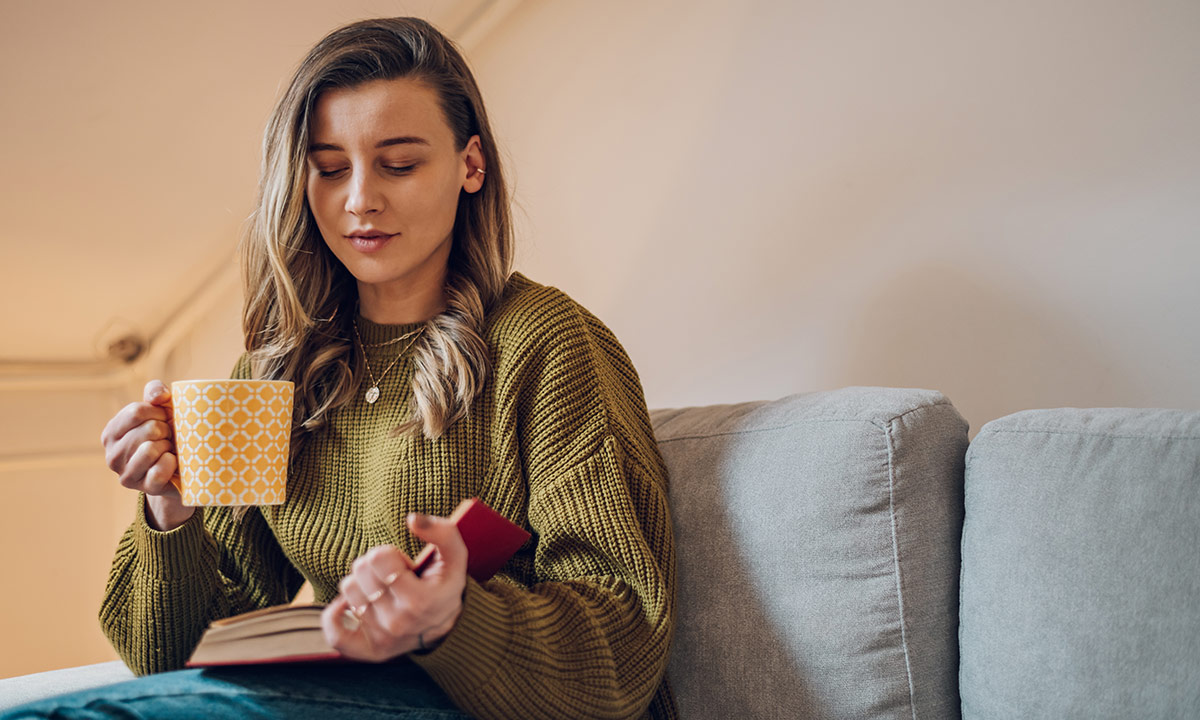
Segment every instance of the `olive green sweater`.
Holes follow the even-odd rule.
[[[182,667],[211,620],[292,600],[305,580],[311,581],[317,602],[332,601],[353,560],[378,544],[394,544],[413,557],[421,547],[403,522],[409,512],[449,515],[460,500],[476,495],[534,535],[497,576],[482,585],[468,578],[462,613],[454,629],[434,651],[410,655],[464,711],[482,718],[675,717],[665,672],[674,623],[674,558],[664,465],[655,443],[639,378],[616,338],[600,321],[562,292],[515,273],[482,331],[491,351],[492,371],[469,413],[436,441],[388,435],[406,416],[413,366],[406,355],[383,378],[379,402],[368,406],[360,392],[311,437],[289,472],[286,504],[253,510],[237,521],[227,508],[200,508],[187,523],[165,534],[147,526],[141,497],[136,518],[119,543],[99,618],[119,656],[139,675]],[[391,339],[419,325],[379,325],[359,316],[357,321],[365,345]],[[376,378],[406,343],[368,350]],[[234,377],[249,376],[245,354],[235,366]],[[396,672],[414,671],[411,664],[399,663]]]

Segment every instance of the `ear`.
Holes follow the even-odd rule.
[[[463,190],[469,193],[476,193],[482,188],[486,175],[485,159],[482,152],[480,140],[478,135],[473,135],[469,140],[461,155],[463,164],[463,181],[462,186]]]

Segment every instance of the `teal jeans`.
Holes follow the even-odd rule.
[[[313,719],[325,720],[401,718],[405,720],[470,720],[419,667],[406,660],[382,664],[307,664],[247,666],[183,670],[152,675],[104,687],[76,692],[23,705],[0,713],[0,720],[47,718],[67,720],[134,719],[222,720]]]

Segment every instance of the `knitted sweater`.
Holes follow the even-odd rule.
[[[305,579],[311,582],[317,602],[330,602],[353,560],[378,544],[392,544],[414,557],[421,547],[403,522],[409,511],[447,516],[461,500],[475,495],[532,533],[532,538],[494,578],[481,585],[468,577],[458,624],[434,651],[409,654],[464,711],[481,718],[675,717],[675,709],[664,675],[674,623],[674,558],[664,465],[653,436],[640,381],[617,339],[600,321],[564,293],[515,273],[482,330],[491,351],[492,371],[468,413],[436,441],[388,434],[406,417],[413,367],[407,354],[382,378],[380,401],[368,406],[360,392],[310,438],[290,470],[285,504],[258,508],[236,521],[228,508],[201,507],[181,526],[164,534],[147,526],[141,497],[135,520],[119,542],[99,618],[119,656],[139,675],[182,667],[211,620],[292,600]],[[364,345],[392,339],[419,325],[378,325],[357,317]],[[403,345],[367,350],[377,378]],[[233,377],[248,377],[246,354],[236,364]],[[409,663],[396,663],[397,673],[415,670]]]

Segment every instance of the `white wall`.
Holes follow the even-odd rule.
[[[472,56],[497,131],[507,146],[523,214],[523,268],[535,279],[565,288],[612,326],[639,368],[651,407],[762,399],[853,384],[927,387],[944,391],[977,430],[985,421],[1023,408],[1077,405],[1200,407],[1200,281],[1200,4],[1193,2],[987,2],[834,3],[773,0],[564,2],[527,0]]]

